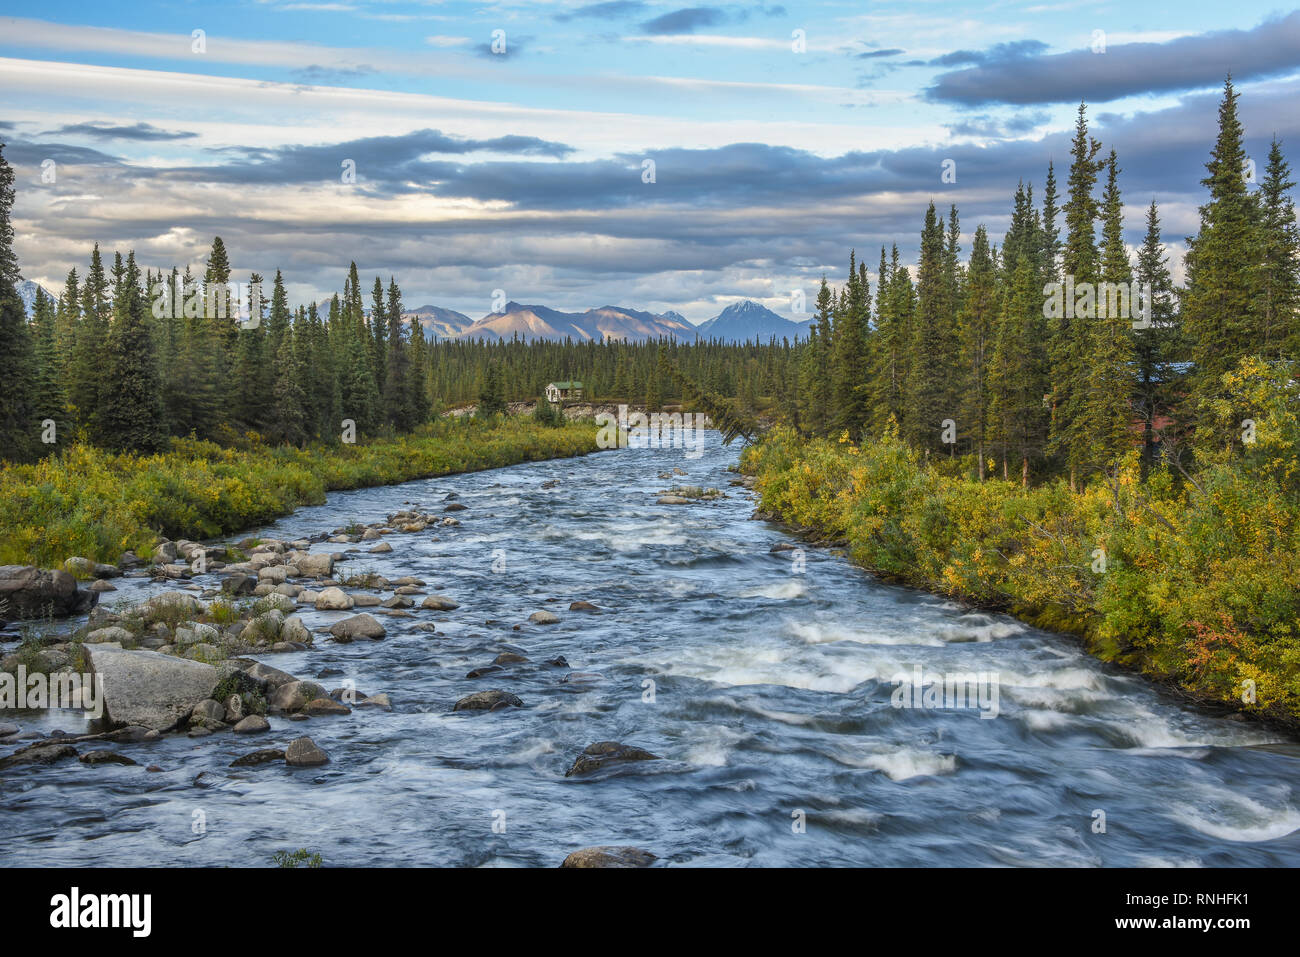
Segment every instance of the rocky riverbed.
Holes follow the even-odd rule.
[[[94,726],[75,710],[0,712],[0,861],[26,865],[265,865],[299,850],[326,863],[485,866],[719,865],[1300,864],[1300,747],[1265,730],[1187,708],[1152,685],[1088,659],[1073,640],[939,598],[875,581],[833,551],[813,548],[753,516],[753,500],[716,437],[697,461],[676,450],[614,450],[595,456],[341,493],[234,541],[170,543],[100,579],[106,569],[78,568],[79,591],[103,588],[90,612],[10,633],[2,654],[60,670],[92,664],[105,676],[108,727]],[[897,708],[894,676],[987,671],[1001,676],[999,710]]]

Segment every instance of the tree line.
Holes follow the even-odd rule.
[[[1137,445],[1147,467],[1158,457],[1232,447],[1244,440],[1225,401],[1222,379],[1246,355],[1289,360],[1300,354],[1300,243],[1288,164],[1275,138],[1257,188],[1253,189],[1232,81],[1225,82],[1197,236],[1188,239],[1185,286],[1174,288],[1155,200],[1147,207],[1144,240],[1132,258],[1125,245],[1119,157],[1090,135],[1081,103],[1064,184],[1049,163],[1040,201],[1022,181],[1000,249],[978,225],[964,261],[959,210],[926,209],[917,264],[901,263],[897,244],[880,250],[874,296],[866,263],[850,252],[847,280],[834,290],[823,277],[807,342],[428,341],[417,321],[406,321],[398,283],[375,278],[367,298],[355,262],[329,301],[290,308],[280,272],[241,323],[231,303],[211,304],[232,280],[229,254],[217,236],[202,273],[142,270],[130,252],[107,267],[97,245],[83,275],[72,269],[57,301],[38,293],[29,321],[15,288],[21,279],[12,240],[13,172],[0,154],[0,458],[25,461],[62,447],[75,437],[110,449],[153,452],[178,435],[232,443],[250,432],[274,444],[340,440],[348,421],[360,436],[408,432],[449,406],[475,403],[493,412],[509,401],[539,398],[548,380],[582,380],[588,399],[660,405],[708,396],[786,420],[808,435],[845,435],[856,442],[894,430],[929,455],[970,456],[975,477],[994,471],[1020,481],[1062,474],[1075,487]],[[247,285],[260,290],[264,277],[252,273]]]
[[[1001,248],[991,245],[984,225],[976,227],[968,260],[962,263],[958,208],[942,216],[931,202],[922,226],[919,261],[913,271],[899,261],[897,246],[881,251],[873,309],[866,265],[851,255],[847,282],[833,291],[823,278],[812,337],[799,358],[798,401],[790,411],[801,431],[817,435],[845,434],[854,441],[892,429],[929,455],[973,453],[976,477],[983,480],[990,460],[1005,478],[1067,477],[1073,488],[1138,445],[1144,461],[1240,446],[1247,435],[1227,401],[1222,378],[1246,356],[1292,361],[1300,352],[1300,246],[1288,164],[1275,137],[1257,190],[1237,113],[1238,95],[1228,79],[1219,109],[1219,129],[1203,182],[1209,191],[1196,236],[1188,238],[1185,287],[1173,287],[1155,200],[1146,209],[1144,240],[1132,258],[1125,246],[1119,157],[1089,134],[1085,105],[1080,105],[1064,186],[1049,163],[1040,203],[1031,184],[1019,184]]]

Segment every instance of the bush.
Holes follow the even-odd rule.
[[[1141,483],[1135,453],[1113,474],[1074,494],[1062,480],[1029,489],[997,479],[980,483],[921,464],[914,452],[894,436],[866,445],[803,439],[780,428],[744,452],[742,469],[755,475],[763,509],[834,539],[847,539],[854,560],[890,578],[1016,615],[1039,626],[1081,634],[1094,654],[1173,681],[1195,694],[1262,713],[1293,726],[1300,725],[1300,501],[1294,491],[1297,474],[1290,453],[1300,435],[1278,438],[1288,428],[1300,432],[1288,383],[1270,393],[1286,400],[1272,406],[1257,394],[1259,445],[1206,466],[1192,481],[1179,486],[1167,471],[1157,470]],[[1257,390],[1259,375],[1246,375],[1243,382]]]

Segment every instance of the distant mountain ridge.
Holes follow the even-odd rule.
[[[806,338],[813,320],[798,322],[784,317],[749,299],[727,306],[722,312],[696,327],[677,311],[654,313],[623,306],[606,305],[581,312],[568,312],[541,305],[510,301],[498,312],[491,312],[477,320],[457,311],[429,303],[406,311],[402,315],[407,322],[418,322],[430,341],[466,338],[500,341],[510,339],[583,342],[609,339],[639,342],[663,338],[684,342],[712,339],[731,343]],[[322,315],[327,314],[329,300],[322,301]]]
[[[702,323],[698,328],[699,337],[706,339],[716,339],[731,342],[761,341],[766,342],[774,337],[778,339],[788,338],[792,340],[807,337],[812,320],[798,322],[787,319],[750,299],[728,306],[717,316]]]

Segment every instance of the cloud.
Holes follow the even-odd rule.
[[[663,34],[690,33],[702,27],[718,26],[727,22],[728,18],[724,10],[717,7],[691,7],[677,10],[641,23],[642,32],[649,34]]]
[[[1228,30],[1178,38],[1164,43],[1129,43],[1107,46],[1104,53],[1095,53],[1090,49],[1050,55],[1006,49],[1017,44],[1004,44],[981,55],[962,50],[939,59],[949,65],[967,61],[976,65],[939,76],[925,94],[932,101],[969,105],[993,103],[1032,104],[1086,101],[1105,102],[1136,94],[1186,91],[1215,86],[1229,73],[1239,80],[1271,78],[1300,69],[1300,10],[1281,18],[1271,19],[1250,30]]]
[[[78,135],[107,140],[154,141],[170,141],[197,138],[197,133],[185,131],[171,131],[158,128],[147,122],[138,122],[132,126],[113,125],[96,120],[82,123],[65,125],[43,134],[47,136],[62,135]]]
[[[1040,54],[1049,48],[1046,43],[1036,40],[1020,40],[1000,43],[984,51],[957,50],[932,59],[926,64],[933,66],[953,66],[969,64],[995,64],[1013,61]]]
[[[619,19],[645,12],[649,6],[644,0],[608,0],[610,1],[588,4],[567,12],[554,14],[554,20],[565,22],[583,18],[610,20]]]
[[[907,52],[898,48],[891,48],[889,49],[873,50],[861,52],[853,54],[854,58],[865,59],[872,59],[896,56]]]
[[[1047,111],[1034,111],[1014,115],[1005,119],[997,119],[987,114],[967,116],[948,126],[950,134],[992,139],[1006,138],[1032,131],[1049,122],[1051,117]]]

